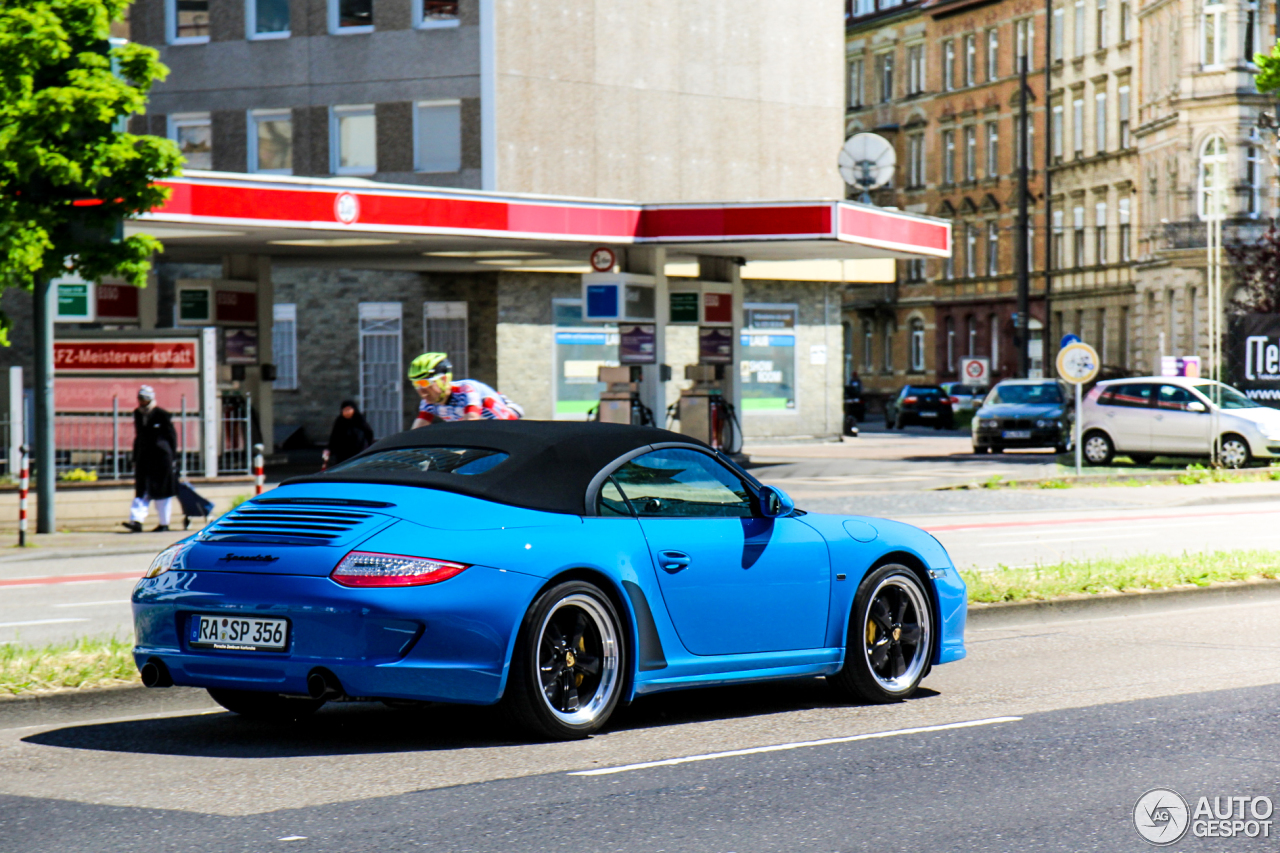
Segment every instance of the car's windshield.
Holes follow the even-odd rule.
[[[1259,408],[1260,404],[1250,399],[1238,390],[1226,384],[1206,383],[1195,385],[1195,389],[1212,401],[1217,402],[1217,395],[1221,394],[1221,408],[1226,409],[1236,409]]]
[[[928,398],[941,396],[945,393],[940,387],[930,386],[909,386],[904,389],[904,396],[915,396]]]
[[[507,453],[481,448],[457,447],[421,447],[379,451],[356,457],[329,470],[349,474],[359,471],[371,474],[381,472],[406,471],[435,472],[469,475],[484,473],[509,457]]]
[[[1056,383],[1043,383],[1039,384],[1002,384],[993,389],[986,401],[986,405],[1011,404],[1041,405],[1046,404],[1057,404],[1062,402],[1060,390]]]

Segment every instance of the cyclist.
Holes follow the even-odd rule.
[[[418,416],[411,428],[417,428],[431,424],[437,420],[448,421],[490,419],[501,420],[515,420],[524,416],[521,408],[496,390],[481,382],[469,379],[453,380],[452,365],[445,353],[423,353],[414,359],[409,368],[408,377],[421,399]]]

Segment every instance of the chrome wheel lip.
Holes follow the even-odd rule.
[[[1220,452],[1220,459],[1223,465],[1233,469],[1242,467],[1248,459],[1248,452],[1243,442],[1237,439],[1228,439],[1222,442]],[[1228,448],[1236,448],[1229,452]]]
[[[601,672],[598,686],[588,701],[573,712],[562,711],[550,702],[535,671],[536,692],[544,707],[560,721],[571,726],[589,726],[601,717],[621,682],[619,651],[620,641],[611,616],[605,605],[595,597],[584,593],[574,593],[559,600],[548,612],[542,621],[537,634],[535,667],[540,668],[542,664],[542,649],[547,628],[555,614],[568,607],[575,607],[584,612],[599,634],[601,645]]]
[[[1100,436],[1095,435],[1086,439],[1083,444],[1082,450],[1085,457],[1091,462],[1099,463],[1107,457],[1108,444],[1106,440]]]
[[[900,575],[891,575],[880,581],[872,593],[864,613],[859,641],[867,668],[881,689],[890,694],[905,694],[913,688],[928,662],[932,643],[931,611],[924,594],[918,583]],[[921,632],[921,638],[905,672],[896,678],[887,678],[878,673],[871,660],[871,650],[866,640],[872,606],[886,588],[891,586],[903,590],[916,613]]]

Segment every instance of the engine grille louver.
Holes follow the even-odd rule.
[[[198,538],[209,541],[286,541],[298,544],[332,544],[346,539],[354,532],[381,519],[380,515],[355,509],[329,508],[309,506],[294,508],[277,504],[271,505],[245,505],[223,516],[203,532]]]

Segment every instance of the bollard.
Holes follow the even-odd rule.
[[[255,487],[255,495],[260,495],[263,493],[265,480],[264,473],[264,445],[259,443],[254,445],[254,463]]]
[[[20,475],[19,510],[19,547],[25,547],[27,532],[29,477],[29,447],[25,444],[20,447],[21,460]]]

